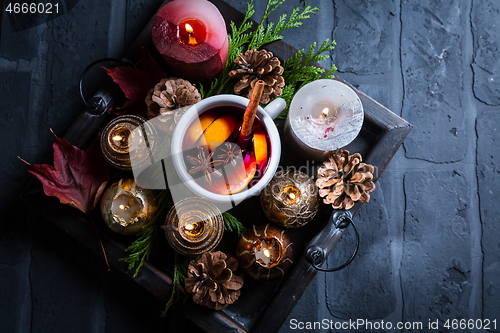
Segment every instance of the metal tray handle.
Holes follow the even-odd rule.
[[[337,271],[349,265],[353,260],[357,254],[359,249],[360,237],[357,229],[352,219],[352,215],[349,211],[343,210],[335,210],[331,216],[327,226],[324,228],[330,228],[328,233],[322,232],[310,241],[306,248],[305,257],[306,261],[319,271],[328,272]],[[324,244],[324,238],[334,234],[337,232],[345,230],[349,225],[352,225],[354,229],[356,237],[356,247],[354,252],[346,262],[339,266],[328,269],[322,268],[320,266],[326,259],[328,250],[316,244]]]
[[[129,62],[118,59],[112,58],[102,58],[93,62],[86,67],[83,71],[80,77],[79,84],[79,92],[84,104],[86,105],[88,109],[92,110],[96,109],[103,103],[107,102],[100,96],[96,96],[92,97],[88,102],[85,97],[83,91],[83,85],[84,79],[87,73],[91,68],[100,63],[105,62],[116,62],[121,65],[128,65],[132,66],[133,65]],[[106,109],[105,105],[103,109]]]

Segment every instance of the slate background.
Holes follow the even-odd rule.
[[[414,129],[381,178],[369,204],[363,206],[357,218],[363,241],[358,256],[348,268],[336,273],[319,273],[279,332],[292,332],[288,321],[294,317],[300,321],[367,319],[396,322],[480,318],[498,319],[496,332],[500,332],[499,187],[500,127],[500,2],[496,0],[448,0],[437,2],[430,0],[307,0],[308,4],[320,7],[322,11],[299,29],[287,31],[285,40],[300,48],[333,37],[338,43],[325,65],[336,63],[339,75],[413,124]],[[90,62],[102,57],[119,57],[159,6],[160,0],[126,1],[69,0],[62,2],[65,14],[47,22],[45,17],[37,17],[39,25],[25,30],[18,18],[3,11],[0,45],[0,127],[1,175],[0,210],[0,332],[173,332],[191,328],[172,311],[165,320],[157,315],[163,304],[116,271],[107,272],[103,261],[31,209],[26,209],[17,197],[30,177],[24,164],[17,159],[18,155],[32,163],[41,163],[52,154],[53,137],[49,130],[62,135],[82,109],[77,86],[79,75]],[[332,266],[350,252],[352,235],[346,234],[330,257]],[[289,13],[300,1],[289,0],[278,11]],[[231,4],[243,12],[246,7],[245,0],[230,0]],[[264,0],[256,1],[257,17],[264,11]]]

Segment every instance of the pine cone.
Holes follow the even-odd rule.
[[[194,86],[188,81],[172,77],[170,78],[164,78],[149,91],[145,101],[148,108],[147,118],[150,119],[160,116],[159,119],[162,124],[159,127],[170,135],[172,135],[178,121],[188,108],[185,107],[194,104],[201,100],[201,96],[196,87]]]
[[[218,310],[222,309],[235,302],[240,295],[240,290],[243,285],[243,278],[239,273],[235,272],[238,267],[238,263],[235,257],[227,255],[220,251],[214,252],[204,252],[199,260],[191,261],[188,267],[187,277],[185,280],[185,287],[187,292],[193,294],[193,301],[198,304],[206,306],[212,309]]]
[[[316,184],[319,188],[319,195],[324,198],[324,203],[332,205],[334,209],[349,209],[353,207],[355,201],[359,201],[363,203],[369,202],[370,198],[369,192],[372,192],[375,188],[375,184],[372,182],[374,169],[372,165],[361,163],[362,159],[361,155],[357,153],[349,156],[349,152],[346,150],[338,149],[324,162],[324,166],[319,168],[317,176]]]
[[[282,87],[286,86],[282,75],[284,70],[277,57],[273,57],[273,53],[265,50],[247,50],[244,54],[240,53],[238,58],[234,60],[240,68],[232,71],[228,74],[232,77],[240,79],[234,86],[234,92],[237,94],[246,94],[247,98],[250,98],[253,88],[258,80],[263,80],[265,83],[264,91],[259,104],[267,104],[276,96],[282,95]]]

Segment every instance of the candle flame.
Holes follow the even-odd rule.
[[[328,116],[329,112],[329,108],[325,108],[322,110],[322,114],[325,116]]]
[[[194,228],[193,224],[187,224],[185,227],[185,229],[189,231],[194,229]]]
[[[266,248],[263,252],[266,257],[270,257],[270,251],[267,249]]]
[[[115,141],[121,141],[122,139],[122,137],[118,135],[114,136],[112,139]]]
[[[119,208],[123,210],[125,209],[125,207],[122,203],[120,206],[119,204]]]
[[[291,200],[292,198],[292,200],[296,198],[296,195],[294,193],[290,193],[289,196]]]
[[[195,37],[193,35],[194,30],[190,24],[186,23],[185,26],[186,32],[188,32],[189,41],[188,42],[189,45],[194,45],[198,44]]]

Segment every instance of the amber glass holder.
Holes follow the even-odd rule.
[[[212,203],[202,199],[193,197],[182,200],[175,204],[168,213],[166,218],[164,227],[167,240],[174,250],[181,254],[188,256],[198,256],[205,252],[213,250],[219,243],[222,238],[224,229],[224,223],[223,218],[218,208]]]
[[[100,143],[103,154],[106,160],[114,167],[124,170],[132,170],[133,166],[143,167],[152,161],[153,153],[157,143],[157,130],[146,119],[140,116],[132,115],[123,115],[115,118],[105,127],[101,134]]]

